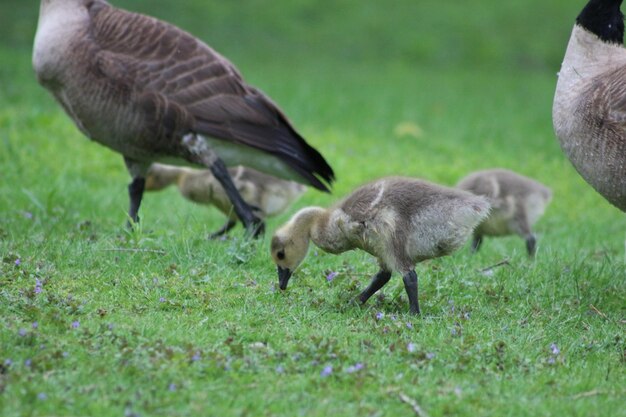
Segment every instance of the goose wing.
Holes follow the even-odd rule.
[[[258,149],[278,157],[319,190],[329,190],[324,182],[330,184],[334,178],[333,170],[319,152],[306,143],[275,104],[260,91],[246,84],[237,70],[230,62],[196,38],[174,26],[150,17],[113,8],[104,1],[96,0],[88,7],[92,23],[89,34],[98,47],[99,70],[125,90],[132,91],[148,114],[147,118],[155,124],[155,129],[186,130]]]

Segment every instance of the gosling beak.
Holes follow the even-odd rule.
[[[279,281],[279,288],[282,290],[286,290],[288,282],[293,272],[286,268],[283,268],[279,266],[277,266],[278,275]]]

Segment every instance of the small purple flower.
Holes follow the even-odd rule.
[[[334,279],[338,274],[338,272],[332,271],[326,276],[327,283],[328,282],[332,282]]]
[[[37,395],[37,398],[42,401],[47,399],[47,394],[42,392]]]
[[[364,367],[365,366],[361,363],[359,362],[352,366],[349,366],[346,370],[347,373],[354,373],[359,371],[363,369]]]
[[[412,353],[416,351],[416,345],[414,343],[410,342],[407,345],[407,351],[410,353]]]
[[[4,362],[4,366],[8,367],[12,365],[13,363],[13,361],[12,360],[7,358]]]
[[[77,320],[75,321],[73,321],[71,325],[72,328],[75,329],[79,328],[80,324],[81,323]]]
[[[426,358],[429,360],[431,360],[435,358],[436,354],[432,352],[428,352],[426,355]]]
[[[200,352],[196,351],[198,352],[195,352],[191,359],[194,362],[199,361],[201,358]]]
[[[553,342],[550,346],[551,353],[555,356],[560,354],[560,350],[556,344],[554,343]]]
[[[158,285],[159,281],[158,278],[154,277],[153,279],[153,283],[154,285]]]
[[[555,363],[555,359],[554,357],[550,357],[548,360],[549,365],[550,364],[554,364]]]
[[[23,216],[27,219],[31,219],[33,218],[33,214],[31,212],[25,211],[24,213],[23,211]]]
[[[27,367],[30,367],[32,365],[32,361],[31,359],[27,359],[24,361],[24,365]]]
[[[286,371],[285,370],[283,365],[277,365],[275,369],[276,373],[281,374],[282,374]]]
[[[168,390],[172,392],[176,391],[177,389],[177,388],[176,384],[172,383],[170,383],[168,387]]]
[[[333,367],[330,365],[329,365],[325,367],[324,368],[320,373],[320,376],[325,378],[331,375],[333,371]]]
[[[67,351],[63,351],[65,352],[62,352],[62,357],[65,358],[69,357],[69,353]]]
[[[37,294],[41,293],[42,289],[43,286],[41,281],[38,279],[36,279],[36,282],[34,290],[35,294]]]
[[[17,266],[20,266],[21,264],[22,263],[20,258],[17,258],[14,263],[16,267]]]
[[[452,328],[451,330],[451,334],[452,336],[456,336],[457,334],[458,333],[456,328]]]
[[[407,321],[406,326],[408,329],[413,329],[413,327],[412,323],[408,322]]]
[[[376,313],[376,316],[375,316],[377,320],[381,320],[384,316],[384,313],[380,312]]]
[[[27,330],[24,328],[20,328],[18,331],[19,336],[23,337],[27,335]]]
[[[32,327],[33,329],[37,329],[38,327],[38,322],[36,321],[32,323]]]
[[[396,321],[397,320],[397,316],[394,314],[392,315],[390,316],[392,317],[390,317],[392,321]]]
[[[107,327],[108,329],[109,330],[113,330],[114,326],[112,323],[109,323]]]
[[[159,300],[159,302],[163,303],[164,302],[167,300],[163,297],[160,297]]]

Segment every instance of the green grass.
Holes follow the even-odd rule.
[[[624,332],[626,285],[624,254],[626,219],[582,181],[561,153],[552,131],[550,113],[555,75],[578,5],[483,1],[439,7],[440,2],[399,2],[397,7],[345,0],[323,9],[313,1],[210,3],[198,1],[156,2],[129,0],[122,5],[166,17],[202,36],[235,62],[249,81],[273,96],[306,138],[323,152],[338,173],[333,196],[310,191],[287,213],[268,222],[269,234],[300,206],[329,204],[363,182],[389,174],[411,175],[450,185],[472,170],[503,165],[552,186],[556,197],[537,227],[539,249],[536,261],[527,261],[522,240],[514,237],[486,240],[480,253],[471,257],[466,248],[451,256],[418,265],[422,318],[410,317],[401,279],[397,276],[363,308],[349,303],[377,268],[369,256],[358,252],[335,256],[313,250],[284,293],[277,291],[277,278],[268,253],[268,239],[252,243],[242,239],[241,227],[226,241],[207,241],[206,236],[224,222],[219,212],[185,202],[172,190],[146,195],[142,209],[142,230],[131,234],[124,230],[128,176],[119,155],[86,140],[33,78],[29,50],[38,8],[27,2],[7,1],[0,5],[0,209],[0,397],[0,415],[5,416],[243,416],[414,415],[409,398],[430,416],[623,416],[626,385]],[[479,271],[504,259],[510,262],[486,274]],[[418,127],[419,135],[401,134],[403,126]],[[325,278],[331,270],[339,273],[331,283]]]

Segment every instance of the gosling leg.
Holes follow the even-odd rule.
[[[528,235],[527,235],[525,241],[526,239],[526,246],[528,254],[528,256],[532,258],[535,256],[536,250],[536,238],[532,233]]]
[[[209,239],[214,239],[218,238],[222,236],[228,232],[233,228],[235,227],[236,223],[236,221],[232,219],[228,219],[227,221],[221,228],[214,232],[209,235]]]
[[[368,287],[360,293],[358,297],[359,301],[363,304],[375,293],[381,288],[390,280],[392,273],[388,271],[382,269],[373,276],[371,281]]]
[[[478,252],[482,244],[483,239],[482,236],[478,235],[474,235],[473,238],[471,246],[471,250],[473,254],[474,253]]]
[[[418,282],[417,275],[414,269],[403,276],[403,280],[405,287],[405,289],[409,299],[409,304],[410,310],[408,311],[412,314],[419,315],[420,311],[418,297]]]

